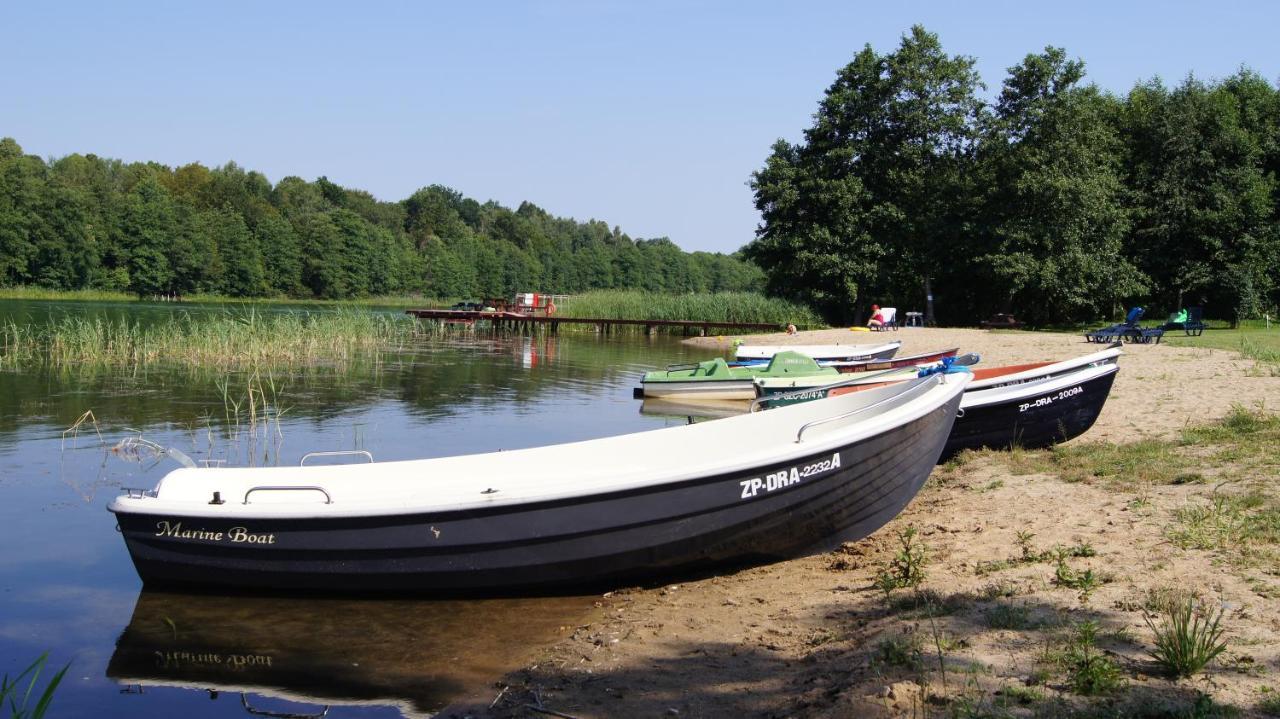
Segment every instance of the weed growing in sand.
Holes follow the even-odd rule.
[[[1036,535],[1030,531],[1020,530],[1016,532],[1015,540],[1021,551],[1021,556],[1024,561],[1030,561],[1033,554],[1031,541]]]
[[[1004,709],[1011,703],[1002,696],[990,700],[983,696],[980,689],[975,688],[972,695],[961,696],[952,700],[948,715],[952,719],[1013,719],[1014,715]]]
[[[927,561],[927,552],[925,546],[917,538],[917,528],[909,525],[906,529],[897,531],[897,537],[901,547],[895,556],[874,578],[874,586],[884,592],[887,598],[894,590],[901,588],[916,588],[925,580],[925,568]]]
[[[904,618],[911,618],[923,616],[949,616],[970,606],[974,600],[974,596],[965,592],[955,593],[945,596],[931,589],[924,589],[889,600],[889,609],[892,613],[900,615]]]
[[[1002,559],[1000,560],[979,560],[975,565],[975,575],[981,576],[1005,570],[1016,566],[1017,562]]]
[[[1018,531],[1014,537],[1020,551],[1019,556],[998,560],[979,560],[975,565],[975,574],[980,576],[1009,569],[1022,564],[1032,564],[1042,562],[1053,562],[1062,563],[1068,558],[1096,556],[1096,551],[1090,542],[1078,542],[1070,546],[1056,545],[1050,550],[1037,551],[1032,544],[1035,534],[1028,531]]]
[[[1077,625],[1061,656],[1061,663],[1067,674],[1067,683],[1073,692],[1083,695],[1109,694],[1120,688],[1123,682],[1119,668],[1113,660],[1095,646],[1098,628],[1097,622],[1085,621]]]
[[[1187,599],[1163,614],[1159,625],[1148,615],[1144,619],[1155,635],[1155,646],[1152,655],[1161,666],[1172,675],[1179,678],[1189,677],[1198,673],[1227,648],[1221,640],[1225,630],[1219,625],[1225,610],[1220,609],[1216,614],[1198,612],[1196,603]]]
[[[836,641],[844,639],[841,634],[823,628],[819,628],[812,631],[809,636],[805,638],[805,644],[814,648]]]
[[[1024,589],[1014,582],[1009,580],[989,583],[980,590],[979,595],[983,598],[989,600],[993,600],[1001,598],[1011,598],[1023,593],[1033,593],[1033,591],[1024,591]]]
[[[1081,572],[1073,569],[1066,563],[1065,558],[1060,558],[1055,569],[1054,583],[1059,586],[1081,591],[1079,597],[1081,602],[1087,602],[1089,597],[1097,588],[1111,580],[1109,576],[1094,572],[1091,568]]]
[[[994,629],[1025,630],[1038,626],[1025,602],[1019,605],[1012,602],[1001,602],[984,613],[985,624]]]
[[[1257,709],[1264,714],[1270,716],[1280,717],[1280,692],[1270,687],[1263,687],[1260,692],[1264,695],[1257,705]]]
[[[1175,585],[1167,585],[1163,586],[1147,588],[1141,607],[1145,611],[1152,614],[1169,614],[1176,608],[1187,602],[1199,602],[1201,598],[1199,592]]]
[[[1189,504],[1175,510],[1174,515],[1177,524],[1166,531],[1170,540],[1183,549],[1213,549],[1231,551],[1246,558],[1255,553],[1257,544],[1280,544],[1280,505],[1268,496],[1256,491],[1235,495],[1216,494],[1206,503]]]
[[[1018,685],[1011,685],[999,689],[1000,703],[1006,706],[1013,705],[1027,706],[1044,700],[1044,693],[1034,687]]]
[[[921,640],[918,634],[912,633],[887,638],[882,640],[877,644],[873,661],[884,666],[902,668],[914,671],[923,670],[924,660]]]

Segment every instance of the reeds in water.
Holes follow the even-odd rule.
[[[43,324],[19,324],[11,320],[0,325],[0,367],[42,362],[54,365],[93,364],[128,366],[168,363],[224,369],[321,364],[342,364],[402,347],[415,333],[414,322],[402,316],[346,309],[320,313],[296,312],[267,313],[251,310],[195,315],[179,314],[151,324],[132,319],[110,319],[69,316]]]

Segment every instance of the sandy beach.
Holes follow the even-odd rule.
[[[1251,492],[1269,502],[1280,471],[1280,451],[1208,455],[1203,466],[1165,482],[1152,482],[1125,465],[1105,477],[1077,477],[1045,469],[1045,458],[989,452],[969,455],[936,470],[925,488],[903,514],[870,538],[828,553],[675,585],[624,589],[600,597],[590,622],[562,629],[563,638],[527,667],[503,679],[488,696],[475,696],[450,708],[441,716],[704,717],[1049,716],[1104,709],[1115,715],[1175,716],[1192,705],[1236,707],[1246,716],[1268,716],[1280,684],[1280,568],[1273,543],[1247,553],[1229,543],[1185,542],[1188,508],[1211,507],[1214,497]],[[1248,408],[1280,409],[1280,378],[1231,352],[1163,345],[1126,346],[1118,379],[1097,425],[1071,446],[1151,440],[1184,458],[1202,447],[1176,448],[1184,428],[1223,418],[1239,403]],[[698,338],[690,342],[728,350],[737,339],[770,344],[862,343],[900,338],[903,355],[953,346],[981,354],[983,366],[1062,359],[1098,350],[1078,335],[955,329],[905,329],[885,335],[837,329],[788,335]],[[1150,655],[1153,633],[1144,618],[1185,595],[1222,610],[1228,648],[1206,672],[1177,681],[1163,675]],[[1073,690],[1054,656],[1085,620],[1098,623],[1097,649],[1120,669],[1123,688],[1090,698]],[[917,590],[886,594],[872,585],[898,550],[907,526],[927,553],[926,577]],[[1071,577],[1098,577],[1095,587],[1063,580],[1063,566]]]

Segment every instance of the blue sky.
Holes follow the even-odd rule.
[[[27,152],[51,157],[77,152],[171,164],[236,162],[277,180],[289,175],[328,178],[388,200],[402,199],[419,187],[436,183],[514,207],[526,198],[557,215],[605,220],[636,237],[668,236],[687,250],[733,251],[752,238],[758,220],[747,183],[776,138],[798,139],[835,72],[866,43],[888,52],[914,22],[938,34],[947,52],[974,56],[986,85],[997,90],[1008,66],[1051,43],[1086,61],[1090,81],[1118,93],[1153,75],[1175,84],[1191,73],[1210,80],[1249,66],[1274,83],[1280,76],[1280,2],[1108,2],[1036,3],[732,2],[352,2],[46,3],[8,1],[0,6],[0,134],[15,137]]]

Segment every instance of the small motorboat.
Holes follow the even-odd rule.
[[[735,357],[737,362],[767,361],[779,352],[792,351],[807,355],[818,361],[835,361],[856,362],[892,358],[902,345],[901,340],[875,344],[829,345],[740,345],[736,348]]]
[[[940,361],[877,371],[859,372],[842,375],[838,383],[832,384],[828,376],[814,376],[759,378],[755,380],[758,398],[770,398],[785,394],[787,398],[768,403],[770,407],[774,407],[826,397],[833,387],[843,389],[838,394],[847,393],[846,387],[869,387],[888,382],[903,381],[917,377],[944,364],[948,367],[955,366],[971,367],[980,361],[979,355],[971,353],[947,358]]]
[[[164,476],[152,490],[129,490],[109,504],[139,576],[148,587],[175,585],[230,590],[331,592],[524,593],[599,587],[734,564],[770,561],[821,551],[866,536],[897,515],[920,489],[946,443],[969,376],[934,375],[834,398],[708,422],[561,445],[414,461],[268,468],[179,468]]]
[[[750,400],[756,397],[755,379],[765,377],[786,377],[809,376],[827,377],[829,381],[835,381],[839,373],[837,369],[820,366],[813,358],[798,352],[786,351],[775,354],[767,365],[738,367],[732,367],[722,358],[696,363],[670,366],[666,369],[648,372],[643,377],[640,390],[636,394],[637,398],[697,399],[720,400]]]
[[[974,371],[974,379],[964,396],[960,413],[940,460],[944,460],[965,449],[1043,448],[1078,437],[1093,426],[1102,410],[1119,369],[1118,358],[1123,352],[1118,346],[1103,351],[1058,363],[1044,363],[1037,367],[1021,365]]]
[[[894,357],[890,359],[858,361],[835,361],[819,363],[823,366],[834,368],[843,373],[876,371],[916,366],[939,362],[948,357],[955,357],[958,352],[958,347],[942,350],[901,357]]]
[[[1094,424],[1106,400],[1118,369],[1118,359],[1123,350],[1117,342],[1106,350],[1059,362],[1043,362],[970,370],[973,377],[963,396],[958,416],[940,460],[944,460],[965,449],[1025,447],[1042,448],[1080,436]],[[902,381],[891,371],[873,375],[868,382],[863,378],[848,379],[825,387],[808,388],[761,398],[754,405],[765,408],[782,406],[790,402],[840,396],[867,390],[883,381]]]

